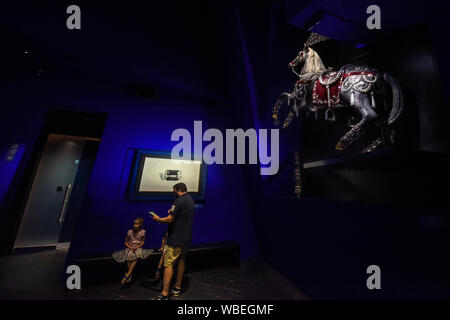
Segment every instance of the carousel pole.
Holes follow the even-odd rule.
[[[294,194],[297,199],[300,199],[302,194],[303,189],[302,180],[302,170],[303,166],[302,153],[302,146],[303,126],[302,115],[300,111],[299,120],[300,130],[300,134],[301,135],[297,136],[296,142],[296,146],[294,156],[294,179],[295,185],[294,190]]]
[[[302,189],[301,178],[301,169],[300,154],[298,148],[295,152],[295,191],[294,189],[295,196],[297,199],[301,198]]]

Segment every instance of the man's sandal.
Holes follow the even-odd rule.
[[[172,290],[172,295],[176,297],[180,296],[182,293],[182,289],[179,289],[175,287],[173,287]]]
[[[152,300],[160,300],[165,301],[170,300],[169,296],[159,295],[158,296],[153,298]]]

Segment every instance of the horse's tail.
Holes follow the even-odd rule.
[[[387,122],[388,126],[391,126],[399,117],[402,113],[404,108],[404,97],[403,92],[398,82],[394,77],[387,73],[384,73],[384,79],[388,82],[391,87],[392,91],[392,105],[390,113],[388,117]]]

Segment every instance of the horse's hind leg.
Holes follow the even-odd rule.
[[[357,124],[342,137],[341,137],[336,146],[336,150],[340,151],[344,150],[357,140],[363,134],[366,127],[370,124],[377,118],[377,114],[373,109],[370,102],[369,98],[367,94],[357,92],[355,95],[355,107],[357,111],[361,114],[362,118]]]
[[[360,153],[366,153],[371,152],[381,147],[385,147],[389,145],[389,141],[388,130],[385,124],[378,120],[377,125],[378,125],[380,129],[381,135],[377,138]]]
[[[381,137],[379,137],[373,141],[370,145],[365,148],[364,149],[361,153],[367,153],[371,152],[375,150],[381,145],[383,144],[383,138]]]

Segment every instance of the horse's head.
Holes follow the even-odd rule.
[[[306,48],[298,53],[298,55],[289,63],[288,67],[291,68],[292,71],[298,75],[300,72],[307,57],[309,50],[309,48]]]

